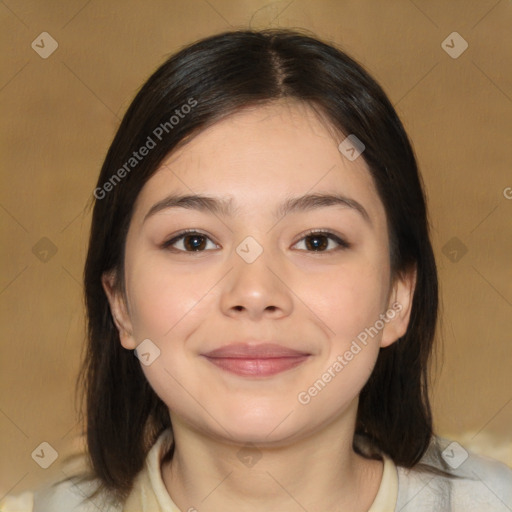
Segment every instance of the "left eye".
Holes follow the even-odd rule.
[[[309,252],[333,252],[331,251],[324,250],[329,245],[329,241],[335,242],[338,246],[332,250],[340,250],[349,248],[350,244],[332,233],[325,231],[314,231],[306,234],[298,243],[304,240],[306,247],[311,247],[314,249]]]

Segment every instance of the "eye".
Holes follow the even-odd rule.
[[[352,244],[350,244],[336,235],[328,231],[316,231],[312,230],[305,235],[299,242],[305,241],[306,249],[312,248],[312,252],[331,252],[350,248]],[[325,250],[329,245],[330,240],[339,245],[332,250]]]
[[[185,252],[204,252],[205,247],[207,244],[207,240],[211,241],[208,236],[200,232],[193,230],[185,230],[180,233],[171,239],[163,243],[161,247],[165,249],[173,247],[171,250]],[[182,242],[183,249],[177,249],[174,245],[178,242]]]
[[[208,241],[212,242],[214,249],[218,247],[208,236],[200,232],[193,230],[185,230],[175,236],[171,239],[163,243],[161,247],[165,249],[172,247],[172,250],[178,252],[205,252]],[[350,244],[336,235],[328,231],[319,231],[312,230],[305,235],[296,245],[304,240],[307,252],[329,252],[351,248]],[[329,246],[330,240],[339,246],[330,250],[326,250]],[[182,248],[174,247],[178,242],[182,243]]]

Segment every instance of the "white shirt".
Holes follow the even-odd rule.
[[[512,512],[512,469],[501,462],[466,451],[459,445],[439,438],[447,462],[455,467],[448,472],[461,478],[453,479],[424,472],[414,468],[409,470],[395,465],[391,459],[384,455],[384,470],[379,490],[368,512]],[[143,469],[136,477],[133,489],[124,505],[111,506],[98,497],[94,502],[83,497],[95,488],[95,483],[76,485],[65,481],[54,488],[46,486],[38,490],[5,497],[0,503],[0,512],[95,512],[107,510],[111,512],[189,512],[179,510],[168,493],[163,481],[160,468],[160,461],[172,441],[169,429],[161,434],[149,452]],[[436,467],[441,467],[429,448],[421,461]]]

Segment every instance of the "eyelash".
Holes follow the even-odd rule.
[[[308,237],[314,235],[324,236],[340,245],[333,250],[315,251],[305,251],[312,253],[328,253],[341,250],[349,249],[352,245],[331,232],[324,230],[318,230],[314,229],[305,233],[300,240],[297,241],[294,245]],[[195,251],[189,251],[173,248],[171,246],[182,239],[184,239],[186,235],[196,234],[205,237],[209,239],[209,237],[205,234],[193,229],[190,229],[182,231],[172,238],[162,244],[161,248],[169,250],[173,252],[180,252],[192,254],[196,253],[207,252],[207,250]]]

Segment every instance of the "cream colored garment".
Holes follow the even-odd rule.
[[[170,443],[172,438],[170,430],[166,430],[160,436],[147,455],[145,465],[143,469],[138,475],[134,483],[134,486],[123,508],[123,512],[181,512],[171,499],[163,482],[161,474],[160,463],[161,459],[170,446]]]
[[[161,459],[170,446],[171,438],[170,431],[166,430],[158,439],[148,454],[144,468],[138,475],[133,488],[123,508],[123,512],[186,512],[194,509],[192,505],[186,510],[180,511],[171,499],[162,479],[160,465]],[[384,468],[381,483],[375,499],[368,512],[394,512],[398,491],[398,480],[396,467],[390,458],[384,457]]]
[[[385,457],[383,477],[376,497],[368,512],[512,512],[512,469],[501,462],[465,451],[459,444],[458,453],[463,449],[468,458],[456,469],[444,469],[458,478],[447,478],[414,468],[409,470],[395,465],[391,460]],[[29,491],[17,496],[6,496],[0,500],[0,512],[194,512],[193,506],[181,511],[174,504],[165,487],[160,470],[160,460],[169,447],[170,431],[164,431],[148,454],[143,468],[136,478],[132,491],[124,504],[108,505],[101,499],[87,499],[94,485],[89,488],[85,484],[77,485],[66,482],[53,487],[46,487],[33,493]],[[434,468],[442,469],[436,449],[430,448],[421,460]],[[441,451],[450,449],[453,444],[448,440],[439,438]]]

